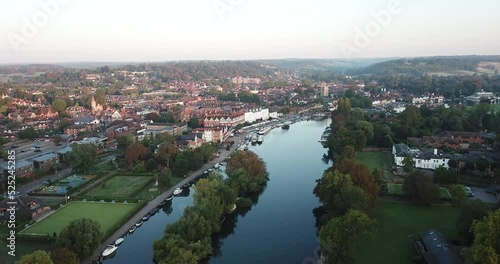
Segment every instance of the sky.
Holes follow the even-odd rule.
[[[311,0],[152,0],[131,1],[125,0],[31,0],[11,1],[3,0],[0,11],[0,63],[101,62],[138,62],[184,60],[225,60],[303,58],[363,58],[408,57],[447,55],[500,55],[500,20],[498,16],[500,1],[496,0],[471,1],[467,0]]]

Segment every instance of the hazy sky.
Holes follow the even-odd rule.
[[[0,12],[0,63],[92,61],[154,61],[208,59],[318,58],[371,57],[395,57],[441,55],[500,54],[500,21],[499,17],[500,1],[496,0],[471,1],[467,0],[399,0],[400,11],[392,14],[385,27],[376,22],[371,13],[387,10],[391,0],[247,0],[148,0],[134,1],[120,0],[29,0],[9,1],[3,0]],[[371,28],[367,43],[355,43],[357,28],[364,32],[367,25]],[[52,3],[50,9],[43,8],[41,3]]]

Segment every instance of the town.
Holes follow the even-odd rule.
[[[375,216],[389,210],[404,211],[418,219],[423,217],[410,205],[393,204],[394,200],[417,205],[430,214],[438,210],[444,220],[420,219],[428,225],[393,231],[402,233],[397,242],[412,248],[407,236],[412,232],[416,253],[424,263],[432,263],[431,258],[466,259],[456,248],[474,248],[479,233],[471,225],[497,208],[500,200],[500,154],[499,150],[500,116],[500,76],[496,73],[477,75],[433,76],[388,78],[385,74],[307,75],[300,66],[280,67],[278,62],[232,61],[228,62],[185,62],[96,67],[92,69],[47,65],[1,66],[1,131],[3,180],[1,186],[4,197],[0,204],[0,215],[6,222],[0,227],[17,241],[5,256],[14,254],[23,264],[32,252],[48,252],[55,263],[83,263],[93,261],[111,261],[120,256],[119,247],[162,208],[170,206],[175,197],[190,197],[190,187],[196,185],[196,192],[209,187],[196,182],[207,178],[217,182],[217,173],[236,182],[243,180],[235,168],[246,168],[248,176],[255,168],[242,155],[261,145],[275,144],[266,140],[278,130],[294,132],[294,123],[331,121],[322,135],[312,136],[321,147],[328,149],[323,159],[336,161],[319,180],[314,192],[323,205],[314,210],[318,225],[323,227],[319,234],[323,262],[337,254],[326,246],[331,226],[351,214],[368,218],[363,211]],[[244,195],[265,189],[239,189],[237,200],[232,200],[222,212],[230,215],[255,203]],[[163,249],[155,242],[154,259],[176,259],[172,249]],[[83,228],[94,235],[88,241],[73,232]],[[428,244],[437,239],[451,249],[443,251]],[[338,186],[326,187],[328,182],[339,184],[345,174],[353,178]],[[378,233],[380,252],[388,252],[383,246],[384,234]],[[343,208],[331,192],[344,194]],[[361,229],[372,230],[372,220],[367,218]],[[87,246],[83,247],[70,243],[71,239],[82,239]],[[355,260],[364,263],[375,256],[368,254]],[[257,184],[265,184],[267,174],[263,170]],[[11,204],[15,204],[15,229],[12,225]],[[389,224],[379,219],[379,230],[385,230]],[[460,230],[450,232],[456,221],[461,223]],[[353,256],[336,256],[348,263]],[[201,254],[193,258],[197,261],[211,255]],[[15,185],[7,181],[10,175],[15,176]],[[217,215],[216,221],[226,217]],[[353,240],[359,234],[350,234]]]

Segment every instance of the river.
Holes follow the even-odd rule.
[[[266,162],[270,177],[267,187],[250,210],[227,217],[218,240],[217,254],[209,262],[216,264],[255,263],[313,264],[317,254],[318,242],[316,236],[315,220],[312,210],[320,204],[312,192],[317,180],[328,166],[321,159],[326,150],[318,142],[325,127],[329,124],[329,119],[320,122],[310,121],[301,122],[291,125],[289,130],[277,128],[267,134],[262,145],[253,146],[249,148],[256,153]],[[160,211],[146,222],[132,234],[127,236],[113,258],[105,260],[104,263],[151,263],[153,254],[152,244],[154,240],[161,238],[167,224],[177,221],[181,216],[185,207],[192,204],[193,189],[189,193],[185,193],[180,197],[176,197]]]

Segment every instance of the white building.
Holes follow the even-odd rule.
[[[394,161],[397,166],[403,166],[403,162],[406,157],[412,156],[415,163],[414,167],[424,169],[428,169],[435,170],[441,166],[447,169],[449,169],[448,163],[452,156],[437,149],[420,148],[410,149],[407,145],[403,144],[393,145],[392,153],[394,157]]]
[[[245,122],[253,123],[254,122],[258,120],[268,120],[270,116],[269,115],[269,109],[265,108],[267,109],[261,109],[251,110],[247,112],[245,112]]]

